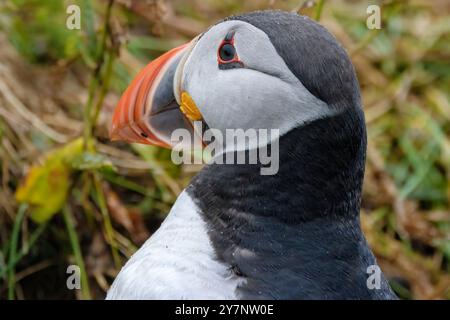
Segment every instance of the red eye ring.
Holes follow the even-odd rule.
[[[219,65],[234,63],[238,63],[241,64],[241,62],[238,57],[236,50],[234,46],[234,31],[230,31],[225,37],[218,49],[217,56],[218,61]]]

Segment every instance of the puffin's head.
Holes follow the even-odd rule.
[[[308,18],[292,13],[277,11],[263,11],[228,18],[218,23],[189,43],[174,49],[154,60],[141,71],[123,95],[114,113],[111,137],[115,139],[171,147],[171,133],[177,128],[186,128],[192,132],[192,121],[200,120],[209,127],[223,131],[227,129],[279,129],[279,134],[283,135],[292,129],[314,120],[332,116],[350,108],[360,108],[359,86],[351,63],[345,51],[325,28]]]

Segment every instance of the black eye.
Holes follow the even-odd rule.
[[[230,61],[234,59],[236,53],[236,49],[235,48],[232,44],[228,43],[224,43],[219,50],[219,56],[221,60],[226,61]]]

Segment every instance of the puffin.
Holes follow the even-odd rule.
[[[367,139],[359,86],[354,68],[345,50],[325,28],[308,17],[283,11],[259,11],[229,17],[217,23],[188,43],[173,49],[148,64],[135,78],[122,96],[114,112],[110,134],[111,139],[174,148],[171,133],[180,128],[196,133],[192,124],[196,121],[220,134],[230,129],[277,129],[277,133],[257,149],[277,144],[279,165],[276,174],[261,174],[262,163],[206,163],[179,196],[160,227],[127,262],[118,274],[108,292],[106,299],[396,299],[363,234],[360,224],[360,209]],[[239,152],[227,145],[221,152]],[[244,153],[255,147],[244,143]],[[375,277],[375,286],[370,286],[370,277]]]

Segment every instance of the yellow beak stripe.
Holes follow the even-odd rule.
[[[202,119],[202,116],[200,112],[192,98],[187,92],[183,91],[181,95],[181,100],[180,109],[183,114],[189,119],[192,121],[197,121]]]

